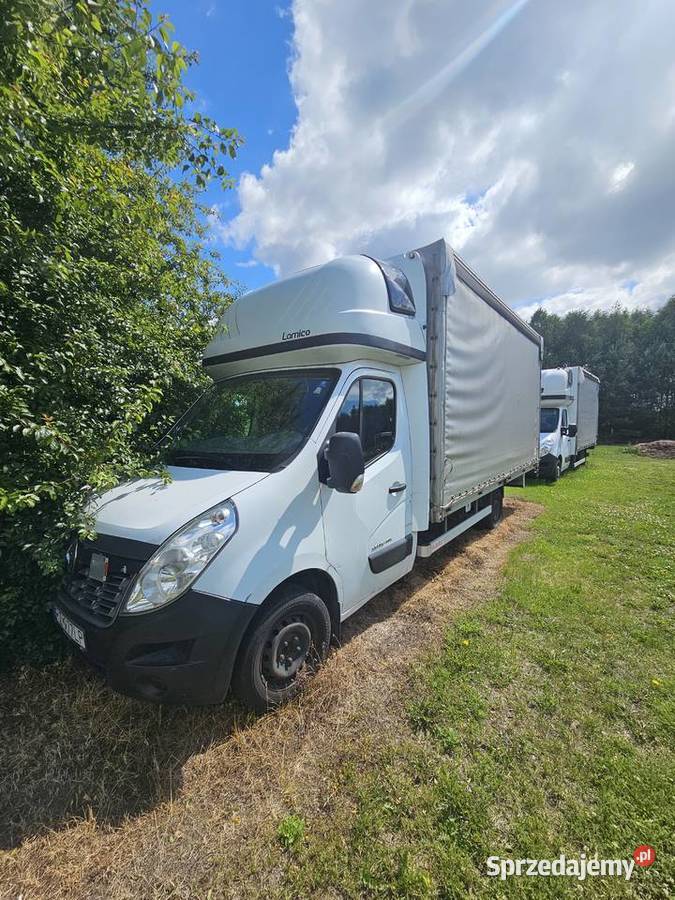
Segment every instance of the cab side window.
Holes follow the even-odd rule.
[[[343,403],[337,418],[336,423],[335,430],[341,432],[352,432],[360,434],[360,381],[356,381],[351,387]]]
[[[395,392],[393,384],[388,381],[376,379],[361,379],[362,420],[361,425],[361,438],[366,463],[375,458],[389,451],[393,445],[395,436]]]
[[[563,428],[567,427],[568,423],[567,409],[563,409],[562,412],[562,419],[561,424]]]
[[[336,421],[335,431],[350,431],[360,435],[366,464],[389,451],[394,444],[396,423],[396,399],[394,385],[389,381],[383,379],[361,378],[352,385],[344,401]]]

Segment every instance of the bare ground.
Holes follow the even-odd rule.
[[[170,897],[275,895],[290,859],[274,838],[279,820],[296,811],[313,827],[339,826],[350,813],[335,774],[348,761],[364,766],[375,748],[410,734],[404,708],[413,663],[442,643],[444,631],[456,613],[489,599],[498,589],[502,567],[511,548],[527,537],[530,523],[541,507],[511,499],[505,503],[505,521],[492,533],[473,532],[427,561],[420,561],[413,573],[370,603],[347,623],[342,644],[294,703],[255,720],[233,705],[197,710],[150,707],[112,694],[92,675],[70,662],[0,683],[0,896],[29,898]]]
[[[657,440],[655,441],[635,444],[634,449],[638,454],[654,458],[670,459],[675,458],[675,440]]]

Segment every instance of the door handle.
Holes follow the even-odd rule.
[[[405,490],[407,486],[406,483],[396,482],[389,487],[389,493],[394,494],[399,493]]]

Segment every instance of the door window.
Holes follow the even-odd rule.
[[[393,445],[395,436],[395,391],[392,383],[384,380],[363,378],[361,382],[361,396],[362,410],[361,439],[366,463],[389,451]]]
[[[568,423],[567,409],[563,409],[562,414],[562,420],[561,424],[563,428],[567,428]]]
[[[348,431],[360,434],[364,456],[364,460],[367,464],[390,450],[394,443],[395,437],[396,404],[395,389],[393,383],[384,379],[361,378],[352,385],[344,401],[336,421],[336,431]]]
[[[351,387],[343,403],[337,418],[335,430],[341,432],[345,431],[360,434],[360,381],[356,381]]]

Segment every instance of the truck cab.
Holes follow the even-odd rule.
[[[540,447],[539,470],[541,476],[556,481],[571,464],[575,450],[574,435],[570,434],[569,411],[573,398],[571,380],[565,368],[542,370],[540,422]]]
[[[574,456],[574,425],[570,431],[568,416],[568,411],[566,407],[553,406],[549,407],[542,406],[540,413],[540,472],[552,480],[557,480],[564,471],[569,467]]]
[[[412,569],[416,555],[426,555],[474,523],[490,527],[499,522],[503,485],[537,464],[536,429],[541,346],[539,336],[495,300],[483,315],[494,341],[487,344],[476,304],[462,316],[464,367],[479,390],[463,394],[447,411],[468,426],[451,429],[455,443],[460,431],[472,441],[470,454],[458,451],[450,466],[440,446],[438,504],[433,503],[434,423],[430,419],[430,380],[437,369],[428,368],[428,309],[462,298],[453,257],[443,241],[384,262],[361,256],[347,257],[307,270],[244,296],[228,309],[202,360],[213,383],[161,441],[161,455],[171,479],[150,478],[119,485],[93,501],[97,539],[72,541],[67,552],[67,577],[52,610],[59,625],[117,690],[152,701],[198,704],[221,702],[231,685],[245,704],[261,711],[292,696],[305,674],[323,659],[343,620]],[[505,403],[505,371],[520,378],[517,396]],[[494,357],[497,340],[508,358]],[[503,438],[496,454],[493,432]]]
[[[541,375],[540,440],[539,465],[539,475],[555,482],[568,468],[576,468],[587,462],[587,454],[597,443],[599,382],[596,376],[580,366],[543,369]]]

